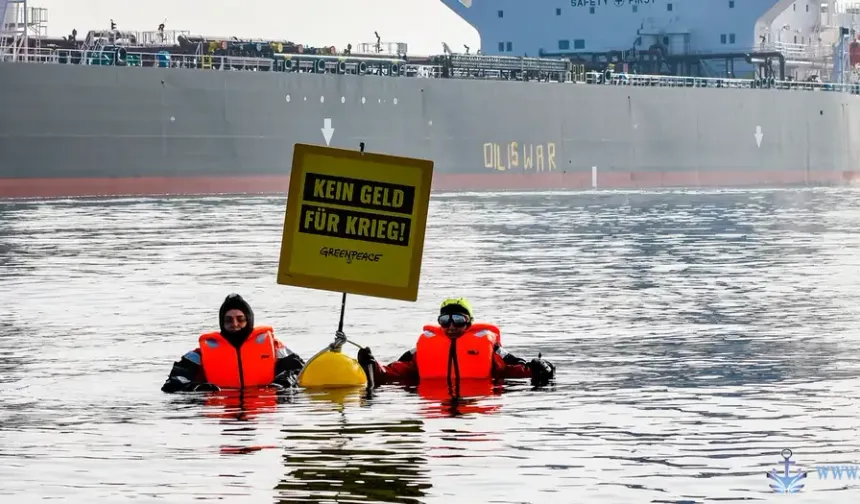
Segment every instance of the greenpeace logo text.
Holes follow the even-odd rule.
[[[816,467],[819,479],[826,480],[826,479],[841,480],[853,480],[860,479],[860,466],[856,465],[817,465]]]
[[[363,252],[352,250],[328,247],[322,247],[319,252],[322,257],[345,258],[347,263],[352,263],[354,259],[356,261],[378,262],[383,254]]]

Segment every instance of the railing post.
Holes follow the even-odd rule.
[[[485,57],[459,55],[450,72],[451,76],[467,78],[492,79],[511,78],[505,72],[547,72],[551,79],[592,84],[658,87],[737,88],[762,90],[767,89],[814,92],[818,91],[857,94],[858,85],[835,82],[778,81],[772,78],[758,80],[754,79],[677,76],[642,75],[614,72],[610,75],[591,71],[587,73],[582,65],[572,65],[560,70],[550,65],[543,69],[541,61],[511,57]],[[95,46],[92,52],[85,50],[59,50],[25,47],[18,50],[0,52],[0,61],[48,64],[102,64],[100,46]],[[279,67],[273,60],[253,57],[234,57],[195,53],[191,54],[179,54],[164,62],[167,67],[197,68],[202,69],[223,68],[232,64],[245,71],[271,71]],[[420,77],[443,78],[443,71],[440,65],[415,65],[406,62],[400,75],[409,76],[415,74]],[[129,66],[141,66],[143,59],[155,66],[162,65],[158,55],[146,53],[133,53],[128,56],[141,57],[141,61],[129,58]],[[781,44],[774,46],[790,53],[799,52],[798,44]],[[346,65],[346,71],[351,72],[354,62]],[[320,57],[311,62],[324,62]],[[381,67],[389,63],[378,63]],[[336,67],[337,73],[342,72]]]

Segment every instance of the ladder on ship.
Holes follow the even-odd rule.
[[[0,0],[0,33],[5,35],[6,29],[6,14],[9,4],[9,0]]]
[[[81,45],[80,49],[81,53],[80,63],[78,64],[85,65],[90,64],[90,59],[91,57],[89,53],[93,50],[88,42],[84,41]],[[97,41],[94,45],[98,45]]]
[[[46,35],[47,9],[43,8],[28,7],[28,0],[0,0],[0,61],[38,61],[40,57],[38,47],[40,37]],[[30,34],[36,37],[31,40],[36,42],[35,49],[30,47]]]
[[[15,0],[0,0],[0,61],[18,61],[22,44],[21,35],[26,35],[26,31],[21,29],[18,25],[18,2]]]
[[[91,64],[99,64],[94,60],[102,54],[103,50],[107,44],[102,37],[97,37],[91,47],[88,43],[84,45],[83,50],[84,57],[82,59],[82,63]]]
[[[92,44],[85,42],[81,48],[82,52],[81,64],[92,65],[98,65],[109,66],[115,63],[114,56],[118,46],[107,40],[102,37],[97,37]]]
[[[205,69],[211,69],[213,66],[213,58],[211,53],[205,53],[203,47],[203,43],[198,43],[194,53],[195,62],[200,61],[200,68]]]

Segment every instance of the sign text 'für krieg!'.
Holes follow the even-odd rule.
[[[300,232],[367,242],[404,246],[409,246],[412,215],[415,201],[415,188],[409,186],[313,173],[306,173],[299,223]],[[304,202],[313,202],[347,208],[313,205]],[[399,214],[403,216],[392,216],[387,213]],[[373,210],[387,212],[378,213]]]

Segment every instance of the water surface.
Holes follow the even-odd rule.
[[[471,299],[478,317],[501,325],[505,347],[528,360],[541,353],[559,367],[555,385],[535,390],[525,381],[508,383],[501,392],[459,403],[389,385],[368,398],[357,392],[341,397],[297,391],[240,404],[235,396],[163,395],[159,389],[173,361],[194,347],[199,333],[217,328],[217,310],[226,293],[239,292],[253,305],[258,323],[272,324],[285,343],[307,359],[330,341],[338,323],[340,294],[276,285],[284,198],[127,199],[0,203],[0,324],[0,501],[17,503],[49,499],[62,502],[357,502],[638,503],[771,502],[787,498],[806,503],[856,503],[860,481],[822,481],[813,470],[816,463],[860,463],[860,408],[854,398],[859,385],[860,191],[828,190],[467,194],[434,196],[428,226],[419,299],[416,303],[348,296],[345,330],[352,339],[372,347],[379,360],[392,361],[414,344],[423,324],[432,321],[441,298],[464,295]],[[785,497],[770,491],[765,473],[778,467],[784,447],[809,474],[801,496]]]

